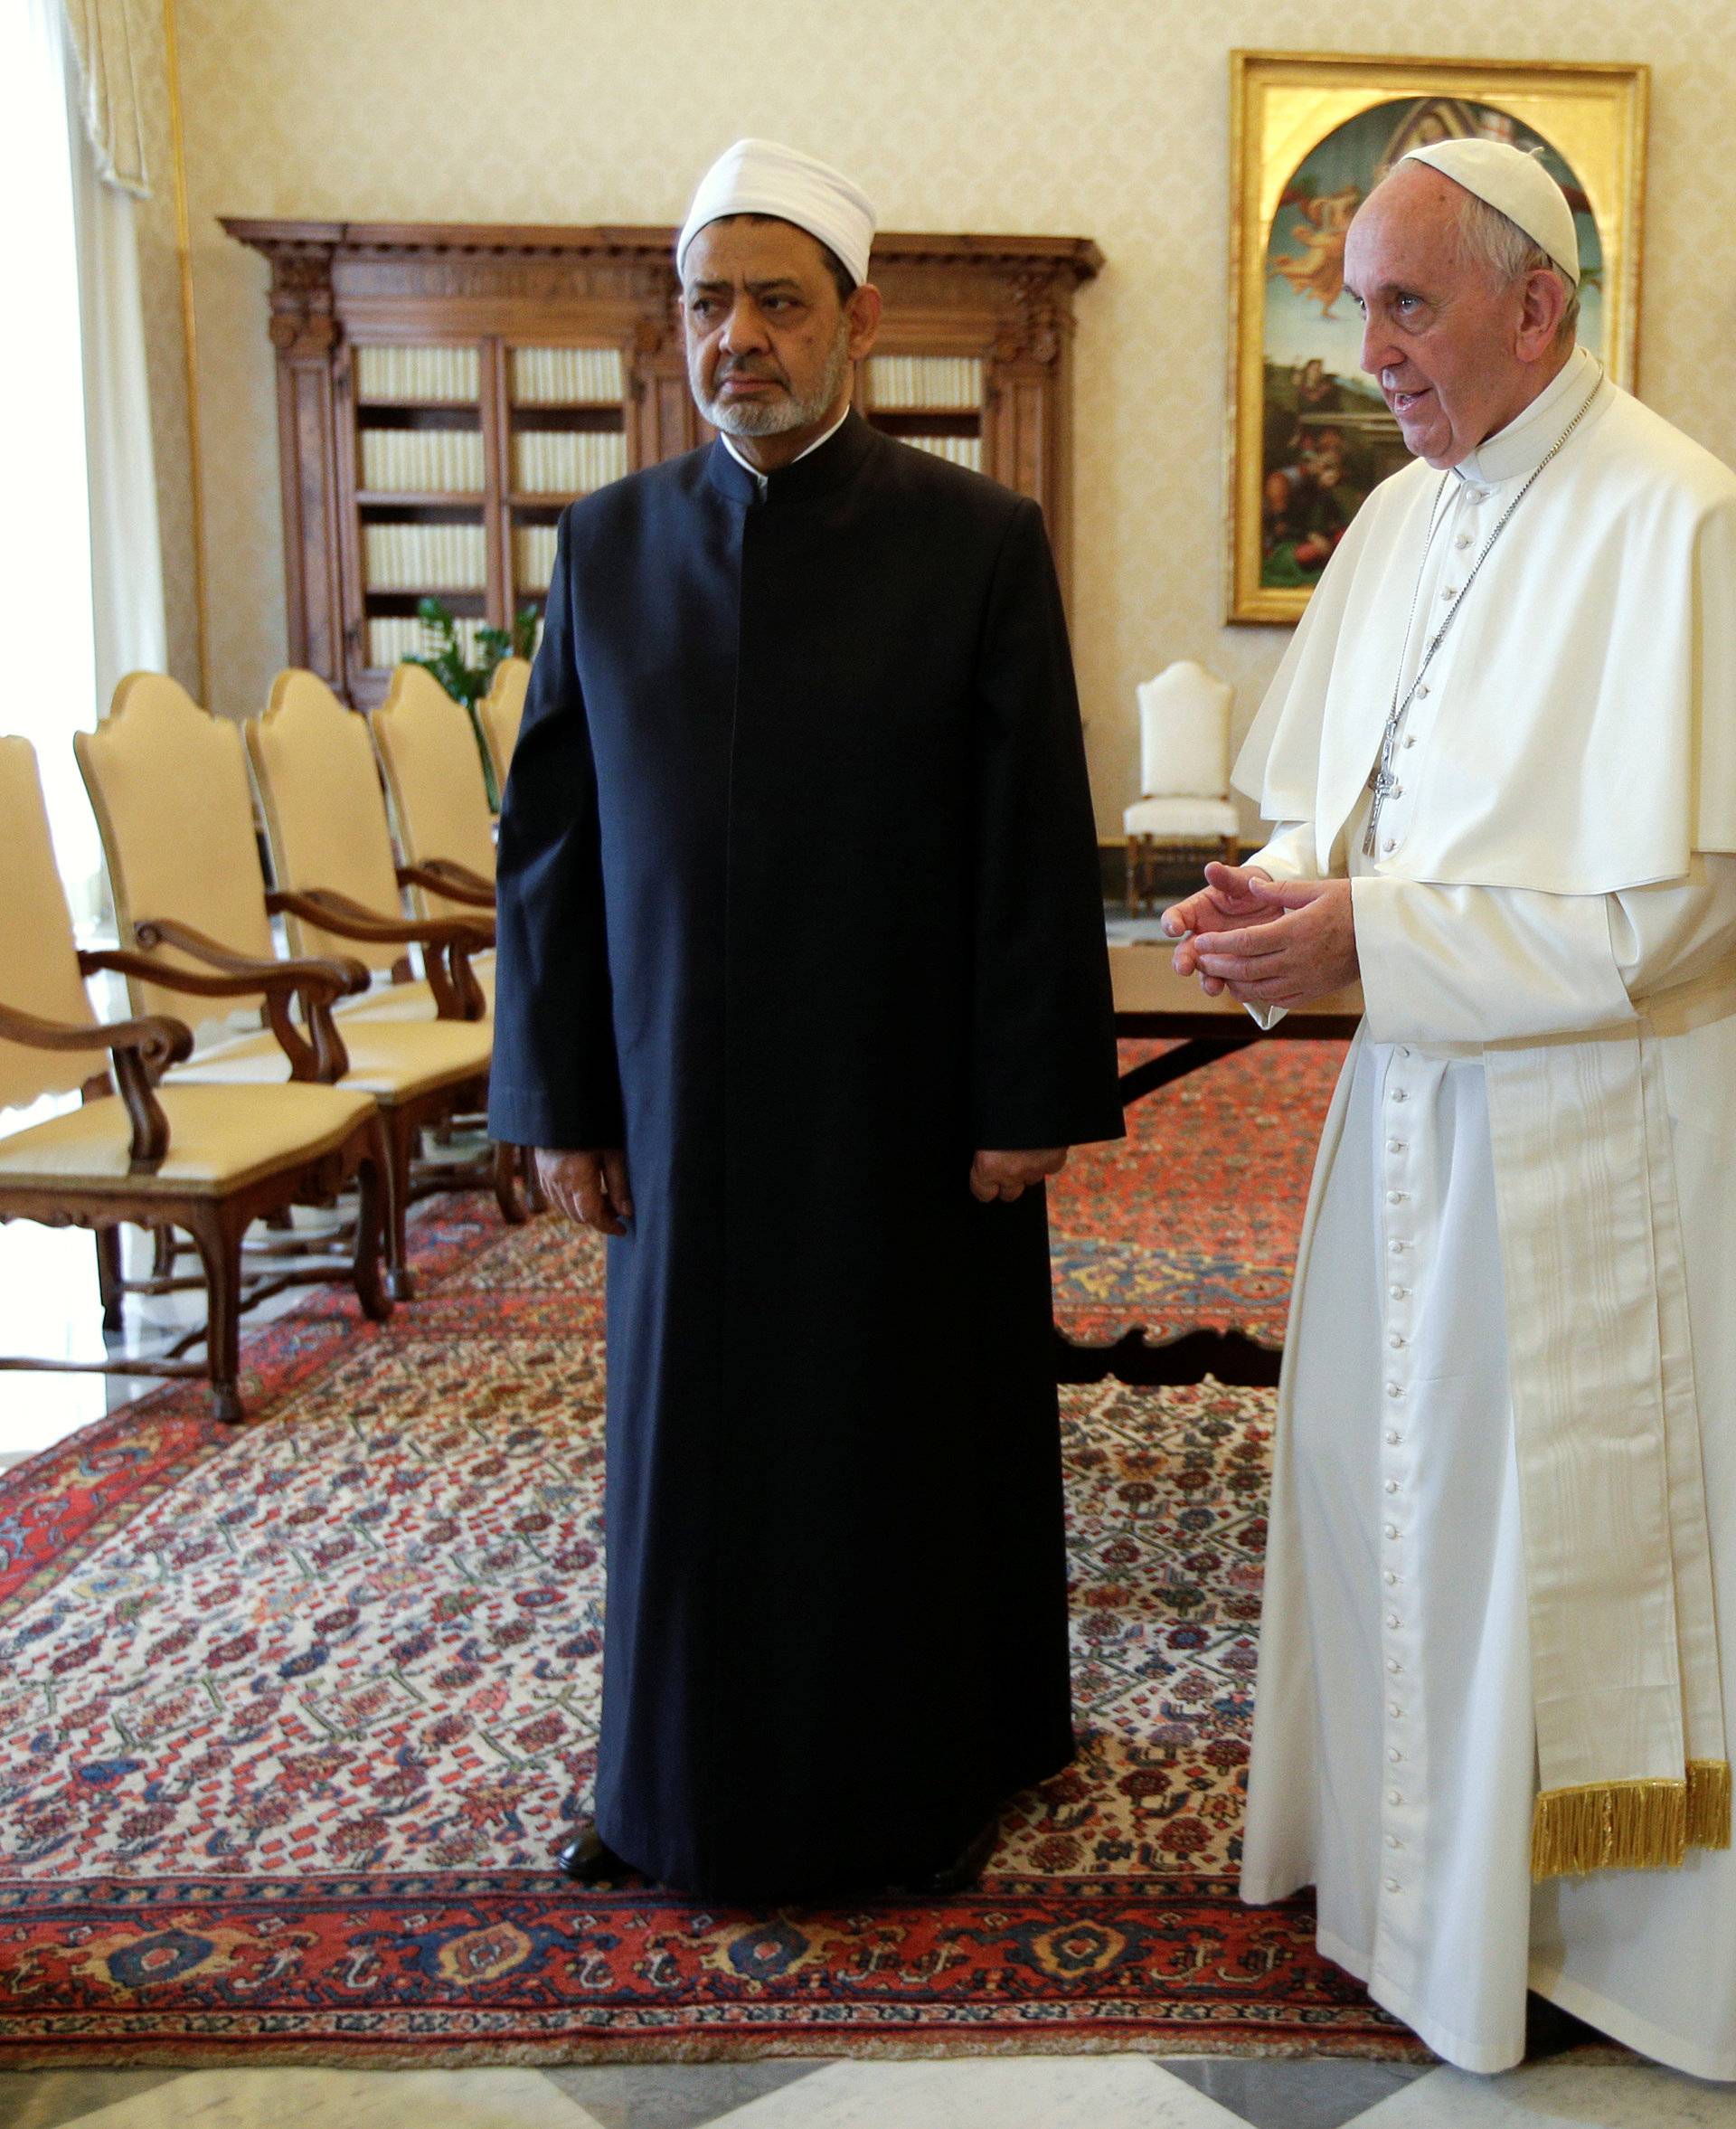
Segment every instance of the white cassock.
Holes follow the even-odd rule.
[[[1527,1986],[1646,2054],[1703,2077],[1736,2078],[1736,1853],[1693,1845],[1680,1869],[1611,1869],[1532,1882],[1538,1791],[1590,1789],[1614,1738],[1655,1776],[1725,1759],[1720,1705],[1736,1709],[1736,477],[1608,383],[1465,591],[1470,563],[1598,377],[1580,353],[1524,415],[1445,478],[1416,464],[1378,488],[1344,539],[1250,736],[1236,778],[1282,826],[1253,863],[1283,878],[1350,875],[1366,1012],[1326,1125],[1297,1267],[1280,1411],[1241,1893],[1258,1903],[1317,1886],[1320,1947],[1453,2063],[1491,2072],[1522,2058]],[[1466,600],[1400,730],[1372,855],[1363,852],[1382,728],[1440,619]],[[1613,1490],[1578,1459],[1626,1430]]]

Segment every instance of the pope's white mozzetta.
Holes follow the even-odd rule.
[[[854,181],[826,162],[779,143],[749,137],[735,143],[718,158],[702,178],[676,243],[676,272],[684,273],[688,249],[699,231],[712,222],[735,215],[760,213],[790,222],[812,234],[835,252],[857,284],[866,282],[876,216],[873,203]]]
[[[1318,1885],[1321,1945],[1450,2060],[1487,2071],[1522,2056],[1527,1985],[1655,2057],[1705,2077],[1736,2077],[1736,1864],[1729,1850],[1724,1708],[1736,1706],[1736,1434],[1724,1409],[1736,1372],[1727,1178],[1736,1155],[1736,477],[1575,355],[1520,416],[1444,475],[1416,463],[1373,491],[1326,573],[1247,742],[1235,779],[1282,828],[1252,864],[1282,879],[1349,875],[1367,1014],[1327,1121],[1301,1250],[1280,1417],[1243,1889],[1255,1901]],[[1372,853],[1370,778],[1394,692],[1410,690],[1427,640],[1462,597],[1468,601],[1399,724]],[[1585,416],[1541,477],[1468,598],[1467,567],[1589,395]],[[1644,1859],[1682,1866],[1549,1878],[1623,1854],[1628,1811]]]

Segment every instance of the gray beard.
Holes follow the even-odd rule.
[[[803,397],[790,391],[782,402],[733,403],[706,397],[696,362],[689,358],[690,386],[700,411],[714,428],[738,437],[766,437],[819,423],[842,393],[848,368],[848,324],[844,322],[830,353],[823,377],[810,396]]]

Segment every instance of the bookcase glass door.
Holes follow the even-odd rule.
[[[529,606],[538,612],[536,640],[541,639],[541,615],[552,573],[558,517],[567,503],[619,478],[629,470],[626,407],[628,393],[627,359],[621,346],[535,342],[505,344],[499,366],[500,431],[505,445],[506,481],[502,505],[503,554],[509,591],[507,604],[514,616]]]
[[[480,344],[362,342],[352,349],[352,393],[355,411],[354,553],[362,624],[357,649],[362,668],[378,673],[428,648],[416,607],[424,597],[438,597],[452,612],[468,648],[488,616],[489,573],[486,515],[489,450],[484,412],[485,349]]]
[[[863,409],[875,426],[910,444],[976,471],[985,470],[984,437],[985,365],[980,358],[965,355],[906,355],[891,353],[869,356],[860,396]]]

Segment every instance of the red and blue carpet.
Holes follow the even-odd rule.
[[[206,1422],[197,1390],[171,1386],[0,1480],[0,2066],[66,2061],[649,2059],[751,2054],[1120,2049],[1420,2055],[1420,2046],[1314,1950],[1308,1906],[1242,1909],[1234,1884],[1260,1600],[1270,1393],[1206,1386],[1150,1393],[1109,1383],[1065,1392],[1080,1759],[1017,1806],[981,1888],[947,1902],[757,1914],[693,1906],[650,1889],[580,1893],[552,1874],[549,1858],[588,1799],[601,1629],[600,1254],[551,1219],[512,1232],[468,1199],[420,1229],[423,1298],[376,1329],[330,1300],[264,1329],[247,1348],[252,1425],[229,1432]],[[1055,1199],[1060,1303],[1074,1334],[1254,1320],[1277,1332],[1316,1130],[1337,1054],[1272,1044],[1218,1064],[1147,1102],[1127,1150],[1088,1157]]]

